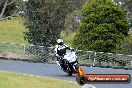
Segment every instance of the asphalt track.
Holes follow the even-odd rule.
[[[56,64],[50,64],[34,63],[23,62],[17,61],[1,60],[0,61],[0,71],[16,72],[17,73],[28,74],[38,76],[47,76],[51,77],[65,80],[74,81],[76,82],[75,75],[74,75],[70,77],[65,74],[67,73],[65,73],[61,70],[60,69]],[[87,74],[130,74],[132,77],[132,70],[117,69],[107,68],[90,67],[89,67],[83,67],[86,71]],[[97,88],[132,88],[132,82],[128,84],[89,84],[95,86]]]

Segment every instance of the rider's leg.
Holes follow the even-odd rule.
[[[65,70],[65,66],[64,59],[60,59],[59,57],[59,62],[62,69]]]
[[[62,65],[61,58],[59,57],[57,57],[57,61],[56,62],[59,66],[62,70],[62,68],[61,63]]]
[[[69,67],[72,72],[73,70],[73,64],[71,63],[69,63]]]
[[[62,59],[62,66],[63,70],[66,70],[66,67],[64,59]]]
[[[70,69],[74,72],[76,72],[78,68],[78,62],[76,61],[71,63],[70,64]]]

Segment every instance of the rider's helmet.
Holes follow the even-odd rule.
[[[63,45],[63,40],[61,39],[57,39],[57,44],[59,45]]]

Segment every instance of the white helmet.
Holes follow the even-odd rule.
[[[60,45],[64,44],[63,43],[63,40],[61,39],[57,39],[57,43]]]

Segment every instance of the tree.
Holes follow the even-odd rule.
[[[28,30],[25,34],[25,40],[26,38],[29,42],[30,43],[37,45],[47,45],[45,46],[52,44],[54,45],[56,41],[56,39],[60,37],[60,33],[64,28],[64,26],[66,15],[78,8],[80,8],[80,7],[85,0],[28,0],[30,1],[26,2],[27,16],[27,20],[26,22]]]
[[[129,28],[132,28],[132,0],[124,0],[124,5],[123,6],[127,12],[128,16]]]
[[[132,54],[132,35],[128,35],[130,36],[125,37],[121,44],[116,46],[118,47],[117,53],[123,54],[130,55]]]
[[[132,28],[132,0],[113,0],[114,3],[124,8],[125,10],[126,11],[127,11],[128,18],[129,28]]]
[[[129,33],[127,33],[131,35],[126,37],[125,37],[121,44],[116,46],[118,47],[116,51],[118,53],[128,54],[132,54],[132,35],[131,37],[132,31],[132,0],[113,0],[114,3],[120,6],[125,9],[125,10],[127,13],[127,18],[129,26]]]
[[[120,43],[120,42],[124,37],[128,35],[128,30],[129,30],[127,21],[126,17],[127,17],[126,13],[123,9],[118,6],[114,4],[110,1],[106,0],[94,0],[89,3],[84,4],[81,11],[82,13],[82,21],[80,26],[74,39],[73,45],[77,48],[79,49],[86,50],[91,50],[107,52],[115,52],[116,49],[116,45]]]
[[[0,20],[6,19],[14,16],[18,10],[18,8],[16,8],[16,2],[20,1],[19,0],[15,1],[17,0],[1,0],[0,3]]]
[[[36,58],[35,59],[35,60],[40,61],[40,59],[44,62],[49,59],[49,53],[47,47],[47,46],[54,45],[56,41],[56,39],[60,37],[60,33],[64,28],[65,18],[67,14],[68,14],[78,7],[80,7],[80,2],[77,2],[82,0],[28,0],[28,2],[25,2],[26,6],[26,24],[28,29],[26,33],[25,34],[25,38],[31,43],[35,45],[37,45],[46,46],[43,53]]]

